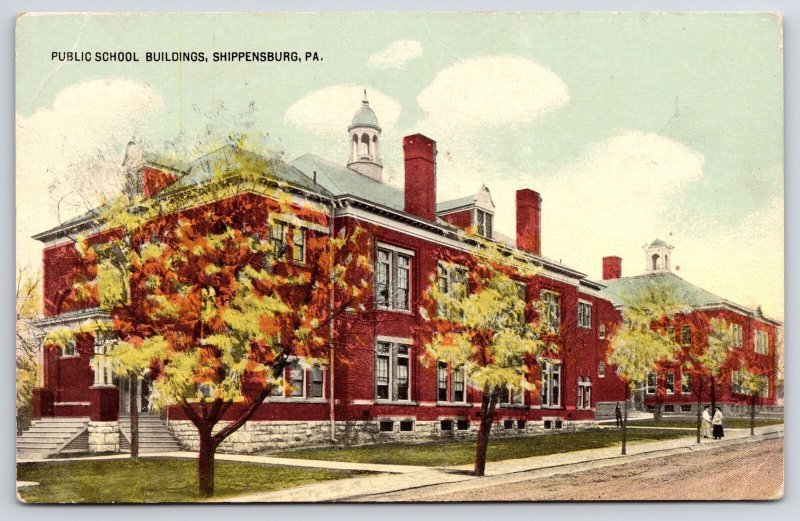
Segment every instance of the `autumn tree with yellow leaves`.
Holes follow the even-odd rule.
[[[114,340],[104,358],[118,375],[139,377],[148,373],[153,387],[153,407],[178,406],[197,429],[199,436],[198,476],[201,495],[211,496],[214,490],[214,455],[218,446],[251,418],[276,386],[287,388],[286,367],[300,360],[323,365],[337,334],[345,334],[350,320],[334,324],[344,313],[363,308],[372,274],[370,237],[360,228],[334,230],[326,201],[312,201],[292,196],[291,188],[277,181],[272,171],[278,163],[234,146],[225,152],[202,185],[166,190],[148,199],[136,190],[104,205],[99,215],[104,241],[80,240],[82,256],[91,266],[85,281],[74,286],[81,298],[94,300],[110,315],[106,330]]]
[[[519,393],[535,389],[533,368],[538,357],[556,349],[543,340],[545,335],[538,321],[531,320],[536,304],[526,302],[525,280],[535,275],[539,271],[516,253],[489,242],[470,236],[478,245],[474,254],[454,255],[443,253],[437,276],[432,278],[421,307],[424,337],[430,339],[426,344],[422,361],[428,365],[444,362],[463,372],[467,384],[481,391],[480,423],[476,444],[474,472],[478,477],[484,475],[488,445],[496,408],[501,395],[507,391]]]

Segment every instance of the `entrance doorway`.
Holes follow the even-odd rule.
[[[127,378],[115,378],[115,384],[119,390],[119,411],[123,414],[129,414],[132,409],[132,405],[140,412],[148,412],[150,409],[151,383],[148,377],[139,381],[139,391],[137,394],[135,404],[131,404],[131,398],[130,391],[133,384],[133,379]]]

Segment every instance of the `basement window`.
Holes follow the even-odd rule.
[[[519,429],[523,429],[523,431],[526,427],[526,421],[524,420],[518,420],[517,423],[517,428]]]
[[[468,430],[470,426],[470,424],[469,420],[466,420],[462,419],[457,421],[457,429],[460,430]]]
[[[380,421],[379,424],[379,431],[382,432],[393,432],[394,430],[394,422],[392,421]]]
[[[453,421],[451,420],[442,420],[440,423],[440,430],[445,431],[452,431],[453,429]]]
[[[562,429],[563,424],[562,420],[558,419],[555,422],[555,429]]]
[[[400,431],[403,432],[413,432],[414,430],[414,421],[410,420],[403,420],[405,421],[400,421]]]
[[[692,408],[692,406],[690,405],[681,405],[680,408],[681,412],[691,412]]]
[[[669,413],[675,412],[674,407],[674,405],[665,405],[664,408],[664,412],[671,412]]]
[[[509,429],[513,429],[514,424],[513,420],[504,420],[503,423],[504,429],[509,430]]]

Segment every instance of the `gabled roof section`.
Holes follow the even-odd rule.
[[[405,203],[403,191],[390,185],[376,181],[348,168],[326,160],[312,154],[305,154],[291,161],[289,165],[305,175],[306,179],[313,185],[314,172],[316,171],[316,184],[334,196],[350,195],[403,212]]]
[[[477,207],[493,212],[495,206],[489,190],[484,184],[476,194],[437,203],[436,214],[444,214],[459,210],[473,207]]]
[[[665,284],[675,289],[678,295],[690,306],[697,308],[727,307],[749,316],[762,319],[775,324],[781,324],[778,321],[761,316],[754,310],[727,300],[695,285],[670,272],[655,272],[641,275],[610,280],[606,280],[602,282],[606,287],[602,290],[603,294],[618,304],[622,304],[625,297],[647,284],[657,282]]]

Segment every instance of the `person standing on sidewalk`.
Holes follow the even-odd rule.
[[[622,413],[619,402],[616,403],[615,412],[616,424],[617,428],[622,426]]]
[[[712,420],[708,405],[703,410],[702,416],[702,420],[701,433],[704,438],[708,438],[712,436]]]
[[[716,410],[712,419],[713,429],[713,435],[714,439],[721,439],[724,437],[723,420],[723,416],[722,412],[720,408],[716,408]]]

